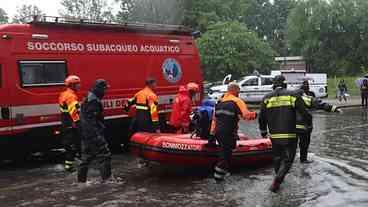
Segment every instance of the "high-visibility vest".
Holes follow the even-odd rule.
[[[80,105],[78,101],[78,98],[74,90],[67,88],[65,91],[60,94],[59,99],[59,108],[61,113],[62,119],[61,118],[62,124],[63,126],[68,127],[74,126],[74,123],[78,122],[80,120],[79,113]]]
[[[135,108],[137,112],[142,111],[147,111],[149,112],[151,116],[152,122],[157,122],[159,121],[158,110],[158,98],[156,94],[148,87],[145,87],[145,88],[136,93],[134,97],[128,100],[129,105],[135,105]]]

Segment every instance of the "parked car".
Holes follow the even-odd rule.
[[[244,101],[249,102],[260,102],[263,98],[264,95],[272,91],[273,77],[275,76],[267,75],[259,75],[257,76],[253,75],[251,76],[246,76],[240,80],[238,81],[237,81],[239,85],[241,90],[239,95]],[[210,88],[209,93],[208,95],[210,99],[217,100],[225,93],[227,89],[227,85],[225,84],[221,84],[223,85],[214,86]]]

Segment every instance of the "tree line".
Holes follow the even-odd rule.
[[[255,70],[266,73],[279,67],[274,60],[274,56],[304,56],[313,72],[325,72],[331,75],[355,75],[368,72],[368,57],[364,53],[368,45],[365,40],[368,36],[368,17],[364,14],[368,7],[368,1],[362,0],[225,0],[114,0],[117,13],[113,14],[111,6],[108,5],[107,0],[62,0],[59,16],[78,19],[83,18],[111,22],[140,22],[164,24],[181,24],[189,26],[203,34],[197,40],[198,46],[201,56],[204,73],[207,80],[218,80],[230,73],[236,77],[251,73]],[[16,15],[10,20],[5,11],[0,8],[0,23],[12,22],[19,23],[23,21],[24,17],[32,15],[44,15],[44,12],[34,5],[25,5],[19,7]]]

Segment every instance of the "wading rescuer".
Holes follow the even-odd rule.
[[[303,163],[311,163],[312,161],[307,159],[309,145],[310,143],[311,134],[313,129],[313,125],[312,122],[308,124],[299,113],[297,111],[296,128],[297,132],[297,136],[299,140],[300,156],[300,162]],[[328,104],[317,98],[310,96],[306,95],[305,90],[301,89],[300,89],[296,91],[297,95],[301,96],[305,105],[306,108],[310,110],[323,110],[327,112],[333,112],[342,113],[342,110],[337,108],[336,106]]]
[[[102,79],[98,79],[88,93],[88,94],[81,107],[81,116],[82,138],[82,160],[79,166],[78,173],[78,182],[85,183],[87,179],[89,164],[93,161],[97,162],[101,177],[103,182],[107,180],[111,177],[111,154],[106,140],[104,134],[105,126],[104,124],[103,107],[101,100],[105,94],[105,92],[108,87],[107,82]]]
[[[273,91],[265,96],[262,102],[259,117],[259,126],[262,137],[267,137],[267,127],[271,137],[272,145],[274,168],[276,175],[270,187],[271,192],[277,192],[286,175],[290,169],[294,160],[297,146],[296,123],[296,111],[298,111],[305,121],[310,125],[312,117],[308,112],[301,97],[299,96],[293,91],[286,90],[285,76],[279,75],[274,77]]]
[[[174,129],[177,133],[188,133],[189,131],[190,119],[190,114],[192,111],[192,101],[195,95],[199,92],[199,88],[198,84],[194,83],[190,82],[192,83],[189,83],[185,86],[180,86],[179,91],[174,100],[174,102],[172,106],[172,110],[170,118],[170,124]]]
[[[77,94],[76,93],[80,88],[80,77],[73,75],[69,75],[65,80],[65,86],[68,88],[59,95],[59,106],[61,114],[61,121],[62,125],[61,132],[63,137],[62,142],[66,151],[65,154],[64,169],[71,172],[75,170],[74,165],[74,161],[78,154],[80,154],[80,141],[81,143],[80,134],[80,122],[79,111],[80,107]]]
[[[257,114],[248,110],[245,102],[238,97],[240,90],[238,84],[234,83],[230,83],[228,86],[228,90],[217,104],[215,108],[214,126],[213,127],[215,137],[219,143],[222,149],[222,160],[215,165],[214,174],[214,178],[217,180],[223,180],[229,172],[231,166],[232,150],[236,147],[238,124],[240,118],[248,120],[252,120],[256,119]]]
[[[158,126],[159,122],[158,109],[158,98],[154,91],[156,87],[156,80],[153,78],[148,78],[145,82],[146,87],[141,90],[135,94],[133,98],[129,99],[125,109],[128,110],[130,106],[135,105],[136,112],[133,118],[132,123],[130,129],[131,134],[138,132],[149,132],[153,133],[155,132],[159,132]]]

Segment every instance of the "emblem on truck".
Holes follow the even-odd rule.
[[[175,83],[179,81],[181,79],[182,75],[182,70],[180,64],[176,60],[172,58],[168,58],[167,60],[166,58],[162,66],[162,71],[166,80],[171,83]]]

